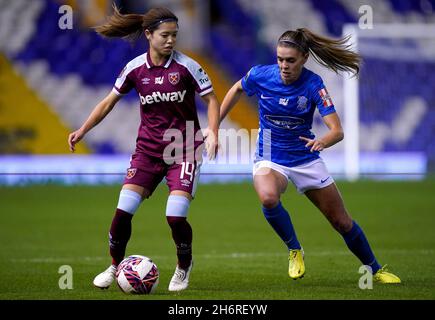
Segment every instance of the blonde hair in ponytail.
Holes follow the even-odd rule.
[[[350,44],[346,44],[350,38],[350,36],[338,39],[334,39],[318,35],[305,28],[300,28],[295,31],[285,31],[280,37],[278,43],[279,46],[288,46],[295,47],[303,53],[310,53],[315,60],[317,62],[335,72],[350,72],[356,75],[359,73],[361,61],[361,56],[350,50]]]

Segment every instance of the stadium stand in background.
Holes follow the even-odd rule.
[[[89,27],[100,23],[111,11],[110,1],[0,0],[0,29],[1,69],[0,84],[2,88],[0,116],[0,154],[68,154],[66,138],[69,131],[79,127],[91,110],[110,90],[117,76],[127,62],[147,49],[145,40],[130,44],[120,40],[104,40]],[[435,0],[364,0],[309,0],[265,0],[155,1],[115,1],[124,12],[143,12],[155,4],[169,6],[180,18],[180,39],[178,47],[199,61],[211,76],[215,90],[220,100],[233,82],[243,76],[252,65],[273,63],[276,40],[285,30],[306,27],[316,32],[330,36],[341,36],[344,24],[358,22],[360,5],[370,5],[374,13],[374,23],[435,23]],[[435,144],[431,143],[435,133],[435,59],[407,60],[396,61],[395,56],[378,56],[369,53],[361,70],[360,113],[361,151],[396,152],[415,151],[423,153],[428,160],[429,170],[435,171]],[[113,112],[99,125],[98,130],[91,131],[78,149],[78,153],[104,155],[130,154],[133,150],[139,121],[137,96],[133,92],[119,102]],[[257,124],[256,102],[246,99],[231,115],[230,119],[223,124],[223,128],[255,128]],[[344,111],[342,78],[310,61],[308,67],[322,76],[341,115]],[[69,4],[74,10],[74,29],[63,30],[58,27],[59,6]],[[326,130],[317,115],[313,128],[318,135]],[[206,115],[203,104],[198,100],[201,123],[206,124]],[[333,150],[340,152],[344,144],[338,144]],[[418,44],[413,43],[412,47],[419,53]],[[384,81],[378,81],[387,77],[395,81]]]

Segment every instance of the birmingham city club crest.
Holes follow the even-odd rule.
[[[180,79],[180,77],[179,72],[173,72],[168,74],[168,79],[171,84],[174,85],[178,84],[178,83]]]
[[[298,96],[297,107],[298,110],[302,110],[301,111],[306,109],[308,100],[305,96]]]

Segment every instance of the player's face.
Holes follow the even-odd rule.
[[[302,71],[302,69],[308,57],[308,54],[304,54],[299,50],[295,48],[291,47],[277,46],[277,60],[280,71],[281,77],[284,83],[288,84],[296,81],[299,77]]]
[[[151,48],[156,51],[159,55],[163,56],[167,56],[171,54],[175,47],[178,30],[177,22],[163,22],[152,34],[146,29],[145,34],[149,42]]]

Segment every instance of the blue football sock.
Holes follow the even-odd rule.
[[[288,213],[282,205],[280,201],[277,206],[271,209],[268,209],[264,207],[262,209],[265,217],[274,230],[285,243],[289,249],[301,249],[301,246],[296,236],[296,234],[289,215]]]
[[[364,234],[363,230],[359,226],[354,220],[353,222],[353,226],[351,230],[347,233],[342,235],[347,245],[351,252],[355,254],[363,264],[371,267],[373,274],[377,272],[381,267],[377,261]]]

